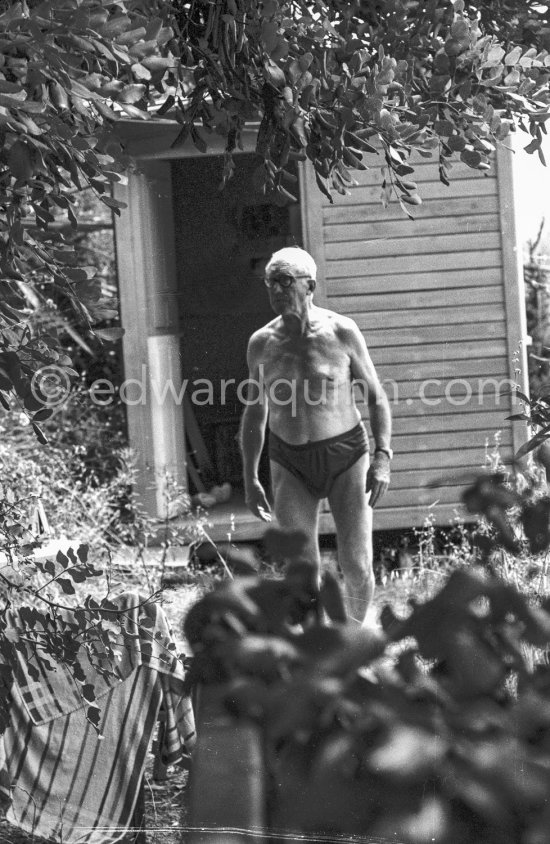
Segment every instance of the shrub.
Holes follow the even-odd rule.
[[[268,817],[270,828],[310,834],[380,836],[413,844],[459,844],[481,840],[486,844],[545,844],[550,817],[547,800],[550,783],[550,670],[545,663],[531,670],[521,651],[524,643],[543,648],[550,639],[550,602],[533,608],[515,589],[480,567],[455,571],[433,599],[413,607],[408,618],[400,619],[387,607],[382,614],[383,634],[345,622],[344,605],[336,582],[328,574],[318,592],[314,570],[297,560],[290,564],[283,582],[248,576],[221,585],[189,611],[184,631],[195,652],[194,680],[224,685],[224,705],[234,719],[257,724],[265,746],[265,767],[269,782]],[[330,617],[330,626],[322,623],[321,606]]]
[[[5,491],[11,490],[25,512],[27,527],[32,528],[37,508],[41,505],[53,534],[73,540],[91,542],[104,547],[118,544],[124,536],[124,523],[130,521],[128,514],[132,497],[131,490],[134,472],[131,453],[123,444],[123,439],[115,430],[109,437],[109,429],[94,409],[88,414],[81,413],[79,418],[73,413],[70,418],[66,411],[55,415],[59,420],[58,428],[50,443],[43,445],[38,442],[25,415],[6,414],[0,421],[0,479]]]

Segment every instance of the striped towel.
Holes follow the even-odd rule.
[[[91,665],[87,669],[96,687],[101,714],[99,734],[85,718],[86,709],[75,682],[60,665],[56,672],[46,671],[41,674],[42,684],[21,664],[12,690],[11,723],[4,735],[0,758],[4,756],[4,769],[0,782],[11,786],[11,800],[6,819],[23,830],[67,844],[107,844],[120,840],[128,830],[135,807],[154,728],[161,703],[166,711],[166,726],[161,756],[169,764],[186,763],[195,740],[193,712],[189,698],[183,694],[184,669],[180,663],[166,658],[166,642],[173,642],[164,612],[155,604],[139,608],[140,599],[136,593],[127,593],[118,599],[129,629],[140,633],[124,651],[117,677],[105,681],[91,674]]]

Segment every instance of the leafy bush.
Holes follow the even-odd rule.
[[[31,478],[25,478],[25,463],[21,468],[21,476],[12,480],[12,486],[0,485],[0,735],[9,722],[10,686],[21,659],[33,673],[32,655],[38,654],[42,667],[54,671],[59,663],[65,665],[75,681],[87,710],[87,719],[97,728],[101,713],[96,701],[95,684],[91,676],[116,677],[121,648],[131,648],[136,636],[135,623],[144,628],[151,627],[151,619],[142,615],[142,608],[159,597],[160,589],[155,589],[146,570],[147,593],[140,587],[139,605],[122,606],[114,600],[124,586],[115,581],[110,570],[110,549],[106,540],[91,552],[87,543],[77,543],[63,551],[40,553],[40,543],[29,525],[29,502],[35,494],[32,484],[44,483],[44,478],[38,474]],[[28,482],[29,497],[19,498],[14,490],[18,480]],[[82,521],[77,524],[80,530],[98,527]],[[66,490],[60,485],[51,494],[63,494]],[[109,527],[103,512],[103,527]],[[125,618],[134,619],[125,627]],[[169,647],[159,639],[162,648]],[[138,548],[133,551],[138,558]]]
[[[284,580],[268,581],[249,575],[219,586],[188,613],[184,631],[195,652],[194,680],[225,685],[225,706],[234,718],[257,723],[265,743],[265,765],[270,784],[268,814],[270,828],[316,834],[383,836],[412,844],[459,844],[476,840],[488,844],[546,844],[550,819],[547,797],[550,786],[550,670],[546,663],[531,670],[522,653],[525,644],[544,648],[550,640],[550,602],[533,608],[512,586],[479,568],[457,570],[433,599],[413,607],[408,618],[398,619],[388,607],[382,614],[383,634],[346,623],[343,600],[335,580],[328,574],[318,592],[314,570],[303,561],[291,561]],[[321,608],[330,616],[330,627],[322,622]]]
[[[16,416],[6,414],[0,421],[0,480],[6,493],[10,489],[26,513],[26,524],[30,529],[33,524],[33,515],[41,503],[53,535],[74,540],[90,542],[106,547],[119,544],[125,535],[125,524],[131,524],[132,495],[131,490],[134,474],[131,452],[123,446],[124,439],[115,429],[109,437],[109,423],[92,407],[90,412],[82,414],[82,404],[77,412],[64,410],[56,415],[57,424],[54,442],[44,445],[39,444],[25,415]]]
[[[528,352],[529,391],[532,396],[538,396],[548,389],[550,366],[550,351],[548,347],[549,311],[550,302],[548,296],[548,273],[541,264],[541,254],[539,250],[545,222],[543,218],[536,239],[527,241],[528,257],[524,264],[525,297],[527,326],[527,332],[532,340],[532,345]]]
[[[11,488],[0,487],[0,548],[3,558],[0,562],[0,683],[0,734],[9,722],[9,688],[20,657],[26,660],[37,650],[45,656],[45,664],[61,662],[68,666],[77,682],[81,683],[83,699],[88,703],[88,719],[97,726],[99,713],[93,687],[88,685],[81,663],[81,649],[85,651],[91,663],[102,674],[113,673],[115,659],[112,630],[105,622],[113,620],[113,606],[107,593],[98,602],[89,595],[84,596],[81,605],[67,606],[67,595],[75,596],[79,584],[85,584],[103,574],[88,558],[88,545],[80,545],[76,551],[69,549],[66,555],[59,552],[55,559],[35,560],[31,555],[36,545],[33,534],[26,526],[25,502],[18,501]]]
[[[121,545],[146,546],[162,530],[165,541],[175,545],[189,540],[188,531],[196,532],[194,524],[185,529],[168,521],[162,524],[145,512],[135,491],[136,468],[134,454],[128,446],[125,428],[124,408],[120,400],[104,407],[90,399],[88,382],[98,376],[107,377],[109,364],[99,357],[88,363],[66,398],[54,410],[54,415],[42,425],[48,437],[47,442],[39,443],[26,412],[0,414],[0,484],[18,500],[26,513],[26,527],[33,528],[37,508],[44,511],[52,536],[78,542],[86,542],[110,553]],[[178,504],[180,513],[189,509],[189,498],[167,477],[165,487],[169,505]],[[112,379],[116,384],[116,371]]]

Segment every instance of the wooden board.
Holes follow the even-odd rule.
[[[475,284],[475,270],[487,267],[501,267],[501,250],[493,249],[483,251],[455,253],[441,253],[417,256],[414,261],[410,255],[402,255],[394,257],[378,257],[348,259],[343,256],[338,259],[334,258],[326,261],[327,294],[329,298],[333,290],[333,280],[353,276],[364,276],[382,274],[390,277],[397,273],[434,271],[463,269],[472,271],[472,284]]]
[[[395,307],[391,310],[382,307],[383,302],[377,302],[381,310],[375,310],[368,304],[369,298],[363,297],[363,307],[358,307],[356,311],[350,309],[349,314],[361,329],[369,331],[383,326],[388,329],[397,328],[402,328],[414,330],[421,327],[436,326],[454,326],[465,324],[484,324],[493,320],[503,320],[505,316],[504,304],[502,300],[485,305],[478,304],[465,304],[461,306],[459,302],[451,302],[447,307],[446,296],[441,296],[440,301],[440,307],[414,307],[414,299],[409,300],[407,310],[403,312]],[[478,325],[479,337],[483,335],[483,326]],[[334,309],[334,299],[331,304]]]
[[[432,379],[442,380],[447,379],[460,379],[471,375],[486,376],[494,375],[498,376],[507,374],[507,361],[504,357],[495,358],[452,360],[444,360],[422,363],[392,365],[388,364],[383,366],[380,373],[385,379],[390,379],[398,383],[404,381],[408,382]]]
[[[470,485],[466,483],[452,487],[442,487],[437,489],[423,488],[395,490],[390,487],[384,497],[384,503],[385,507],[395,507],[420,506],[429,507],[437,503],[444,504],[460,504],[462,492]]]
[[[503,415],[496,411],[479,411],[465,419],[458,406],[456,414],[433,415],[418,418],[402,417],[395,418],[394,437],[406,434],[420,435],[444,431],[452,433],[464,431],[471,432],[472,438],[476,437],[479,430],[493,431],[504,427],[508,427],[508,423]]]
[[[467,523],[475,523],[475,517],[468,513],[461,504],[437,504],[428,508],[424,505],[401,506],[397,509],[389,509],[380,505],[375,508],[373,521],[375,530],[393,530],[400,528],[416,527],[422,529],[428,515],[433,516],[437,525],[451,526],[456,524],[458,520]],[[320,534],[334,534],[334,523],[330,513],[323,513],[320,519]]]
[[[458,180],[452,184],[452,190],[444,185],[439,181],[427,181],[420,186],[419,193],[423,201],[446,198],[448,202],[457,197],[478,196],[488,196],[497,194],[497,179],[491,178],[487,179]],[[378,204],[381,200],[381,184],[374,184],[349,188],[350,196],[343,196],[337,193],[333,194],[334,206],[362,203]],[[398,203],[394,201],[401,214],[404,214]],[[328,199],[324,198],[324,203],[328,203]]]
[[[432,451],[427,462],[425,453],[409,452],[396,452],[393,460],[392,473],[410,471],[421,472],[430,469],[434,471],[450,471],[457,467],[474,471],[486,466],[486,453],[485,444],[474,447],[466,446],[460,449],[460,455],[454,450],[446,448]],[[513,456],[512,448],[508,445],[503,445],[501,449],[501,455],[504,463],[509,464]],[[495,444],[491,443],[490,448]]]
[[[327,243],[325,248],[326,260],[331,261],[349,260],[355,258],[380,258],[388,256],[394,259],[405,256],[426,256],[423,260],[428,262],[430,255],[437,255],[438,264],[440,254],[459,253],[464,255],[470,252],[477,253],[500,249],[500,232],[487,232],[462,234],[448,233],[412,238],[375,238],[365,233],[361,239],[353,239],[351,231],[346,241],[341,240]],[[331,274],[330,264],[327,272]],[[413,266],[417,263],[415,259]]]
[[[500,285],[502,280],[502,270],[498,267],[475,269],[475,278],[473,272],[462,269],[452,270],[429,269],[423,272],[410,272],[394,273],[390,276],[386,275],[369,275],[360,277],[340,278],[331,282],[332,292],[338,295],[351,295],[378,294],[385,291],[394,293],[423,290],[435,290],[440,292],[441,303],[444,304],[445,291],[454,288],[463,287]]]
[[[446,230],[440,218],[434,218],[411,220],[407,218],[402,221],[373,222],[368,219],[353,223],[341,221],[336,214],[336,219],[330,224],[325,227],[325,242],[363,240],[390,241],[409,238],[414,239],[427,236],[440,237]],[[499,232],[499,220],[497,214],[483,214],[483,215],[455,217],[447,226],[448,235],[466,234],[471,235],[482,232]]]
[[[489,375],[481,373],[473,373],[467,377],[463,372],[458,376],[451,378],[422,379],[418,381],[403,380],[399,381],[389,378],[384,370],[379,373],[382,385],[388,397],[392,411],[398,405],[413,408],[420,406],[434,408],[444,407],[446,400],[446,394],[452,396],[452,401],[456,404],[467,396],[471,397],[465,405],[484,405],[486,400],[490,408],[498,397],[508,408],[508,400],[507,394],[514,383],[505,370],[506,362],[500,361],[500,372],[495,370]]]
[[[454,305],[457,311],[461,310],[464,305],[502,304],[503,296],[502,287],[498,285],[473,287],[465,289],[451,289],[439,296],[433,291],[422,291],[405,294],[386,293],[368,295],[346,296],[335,295],[337,290],[337,284],[329,284],[329,307],[341,313],[355,314],[359,312],[399,310],[400,316],[400,324],[414,325],[414,317],[407,313],[408,308],[415,312],[418,308],[449,308]],[[449,325],[452,325],[454,315],[448,312]],[[381,316],[377,323],[381,324]]]
[[[451,434],[447,431],[438,433],[429,433],[402,435],[397,435],[393,438],[392,443],[394,450],[398,455],[409,452],[425,452],[431,461],[431,452],[447,449],[451,452],[465,448],[484,447],[486,440],[491,446],[494,442],[495,429],[491,428],[484,431],[474,431],[468,430],[456,431]],[[501,443],[508,447],[511,443],[511,430],[508,428],[501,431]],[[396,467],[400,464],[396,462]]]
[[[421,530],[425,524],[428,514],[439,525],[451,527],[458,523],[474,524],[477,519],[466,511],[462,504],[438,504],[430,507],[429,509],[422,505],[416,506],[402,506],[397,510],[377,507],[374,514],[374,520],[375,530],[384,530],[411,527],[415,527]],[[326,533],[331,520],[330,514],[326,516]]]
[[[484,323],[482,328],[476,323],[460,323],[451,327],[447,324],[431,326],[422,326],[418,325],[389,328],[370,328],[363,332],[369,349],[376,349],[384,347],[410,346],[420,344],[452,343],[485,338],[506,339],[506,325],[503,319],[494,321]]]
[[[430,162],[414,164],[415,172],[407,179],[418,184],[420,195],[422,192],[422,186],[425,181],[433,181],[441,184],[442,190],[448,192],[452,193],[456,183],[464,180],[468,180],[478,184],[490,181],[496,181],[496,170],[486,171],[485,174],[480,171],[475,171],[457,161],[457,166],[453,166],[449,174],[450,186],[446,186],[439,178],[439,171],[438,164]],[[365,171],[361,171],[361,175],[365,175]]]
[[[519,402],[512,403],[512,397],[503,393],[499,396],[488,390],[482,395],[472,392],[475,385],[475,379],[472,387],[471,400],[463,404],[457,405],[455,395],[451,394],[450,399],[443,394],[437,405],[424,404],[420,399],[411,402],[403,401],[392,404],[391,409],[393,418],[422,419],[436,414],[440,416],[449,415],[478,414],[482,412],[495,412],[501,415],[502,420],[512,413],[516,413],[522,411]],[[469,424],[467,420],[461,419],[461,425],[465,426]],[[466,388],[463,384],[463,395],[466,395]],[[363,403],[360,407],[366,407]],[[368,415],[365,411],[365,419]]]
[[[452,229],[455,218],[469,217],[473,224],[479,215],[497,213],[499,208],[497,195],[483,196],[476,195],[468,197],[442,198],[424,199],[423,203],[414,209],[412,220],[405,215],[398,203],[393,203],[384,208],[381,202],[365,204],[360,203],[331,205],[326,200],[323,209],[323,220],[325,225],[336,224],[354,224],[366,222],[375,224],[395,221],[395,225],[402,225],[414,232],[417,225],[428,219],[441,221],[440,229],[446,226]]]
[[[452,190],[454,181],[464,179],[483,181],[496,178],[496,170],[483,171],[476,171],[459,160],[450,162],[449,172],[450,188],[441,183],[444,190]],[[439,174],[439,163],[437,157],[425,159],[415,155],[416,161],[411,160],[415,172],[405,179],[419,183],[427,180],[440,181]],[[355,180],[361,185],[375,183],[380,179],[380,170],[374,166],[367,170],[356,170],[352,171]],[[365,156],[365,163],[369,165],[384,164],[383,156]]]
[[[478,358],[507,356],[507,343],[506,339],[485,340],[455,341],[451,342],[394,346],[389,344],[375,348],[371,347],[373,361],[377,365],[432,361],[441,361],[458,359],[463,360],[474,356]]]
[[[474,465],[457,463],[448,468],[438,467],[426,467],[401,471],[394,467],[391,474],[391,486],[392,490],[423,488],[430,488],[436,489],[450,486],[454,487],[467,485],[473,482],[483,463]]]
[[[426,189],[430,188],[440,196],[454,197],[468,195],[483,195],[487,193],[497,192],[498,182],[495,174],[480,178],[461,178],[456,180],[450,185],[445,185],[439,178],[437,170],[427,167],[419,168],[417,179],[413,179],[419,186],[419,193],[421,197],[426,196]],[[381,181],[377,172],[372,171],[358,171],[355,185],[351,185],[349,189],[352,193],[364,191],[381,189]]]

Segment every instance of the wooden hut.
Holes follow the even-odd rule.
[[[352,316],[361,328],[392,405],[395,432],[392,486],[376,513],[375,528],[384,529],[421,525],[430,513],[437,524],[448,524],[460,511],[461,492],[470,471],[480,468],[497,440],[505,464],[525,437],[525,426],[505,419],[516,406],[507,391],[512,381],[525,387],[525,328],[521,257],[515,233],[512,156],[507,150],[498,151],[493,170],[483,176],[459,163],[452,168],[450,188],[439,182],[437,162],[419,158],[415,175],[423,201],[410,221],[395,201],[384,207],[380,201],[380,166],[373,155],[372,168],[359,174],[349,196],[335,195],[333,205],[319,191],[309,165],[296,167],[297,204],[283,207],[268,203],[249,187],[254,172],[253,137],[246,138],[235,178],[223,192],[218,189],[222,170],[221,144],[203,155],[192,146],[172,147],[180,127],[171,121],[121,124],[120,133],[135,164],[125,186],[118,186],[116,196],[129,206],[115,222],[122,319],[129,437],[139,459],[141,494],[150,512],[166,513],[166,474],[184,487],[230,480],[235,490],[232,500],[209,511],[214,538],[252,539],[260,535],[264,526],[247,512],[239,492],[240,464],[235,437],[242,408],[237,387],[246,376],[245,353],[248,334],[272,317],[260,278],[266,260],[275,249],[296,242],[313,253],[319,269],[316,303]],[[333,527],[328,511],[321,518],[321,530],[328,534]]]

